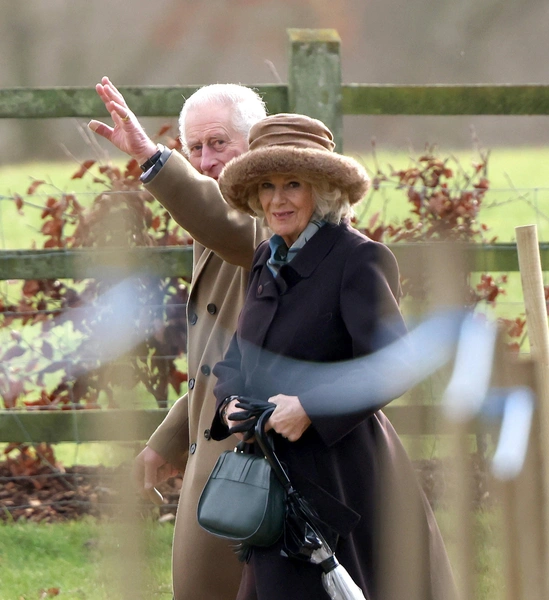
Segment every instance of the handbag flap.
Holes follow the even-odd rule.
[[[237,541],[247,541],[254,545],[271,545],[280,535],[283,527],[285,493],[266,459],[255,455],[226,451],[219,457],[199,499],[197,515],[199,524],[209,532],[218,536]]]

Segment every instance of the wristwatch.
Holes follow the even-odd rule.
[[[139,167],[144,171],[139,180],[144,184],[150,183],[153,179],[160,171],[172,153],[171,149],[160,144],[158,144],[158,151]]]
[[[140,165],[140,169],[144,172],[148,171],[156,162],[162,154],[165,148],[162,144],[158,144],[158,149],[150,158]]]

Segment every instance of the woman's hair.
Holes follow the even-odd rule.
[[[245,86],[237,84],[212,84],[200,88],[185,101],[179,117],[179,132],[183,152],[188,153],[188,148],[185,133],[185,124],[187,115],[190,110],[201,109],[208,105],[220,105],[233,107],[232,122],[234,127],[247,140],[250,129],[257,122],[266,117],[266,104],[257,92]]]
[[[354,211],[349,201],[348,194],[326,181],[310,178],[305,175],[296,174],[296,179],[309,183],[312,188],[312,195],[315,206],[313,217],[324,220],[330,223],[339,224],[342,220],[349,219],[353,216]],[[252,186],[248,200],[248,205],[256,214],[259,218],[264,218],[265,216],[260,203],[258,186]]]

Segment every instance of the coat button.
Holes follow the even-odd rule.
[[[198,319],[198,317],[196,313],[191,313],[189,316],[188,320],[190,324],[191,325],[195,325]]]
[[[259,285],[257,290],[258,294],[262,294],[263,290],[263,285]]]
[[[196,443],[192,443],[190,446],[190,454],[194,454],[196,450]]]
[[[202,365],[201,368],[201,372],[206,376],[208,376],[210,374],[211,370],[209,366],[210,365]]]
[[[213,303],[211,303],[207,305],[207,311],[212,315],[216,313],[217,309],[216,305]]]
[[[211,438],[211,433],[209,429],[206,429],[204,432],[204,436],[206,440],[210,440]]]
[[[194,387],[195,383],[195,379],[193,378],[191,378],[188,382],[188,388],[192,390]]]

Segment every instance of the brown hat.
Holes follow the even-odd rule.
[[[231,160],[222,171],[219,178],[219,184],[222,194],[229,204],[241,211],[254,214],[248,203],[250,194],[262,178],[270,174],[304,174],[313,180],[327,181],[348,194],[350,204],[354,204],[361,200],[368,189],[370,180],[364,168],[354,159],[334,153],[333,134],[322,122],[304,115],[281,113],[264,118],[251,128],[249,136],[249,151]]]

